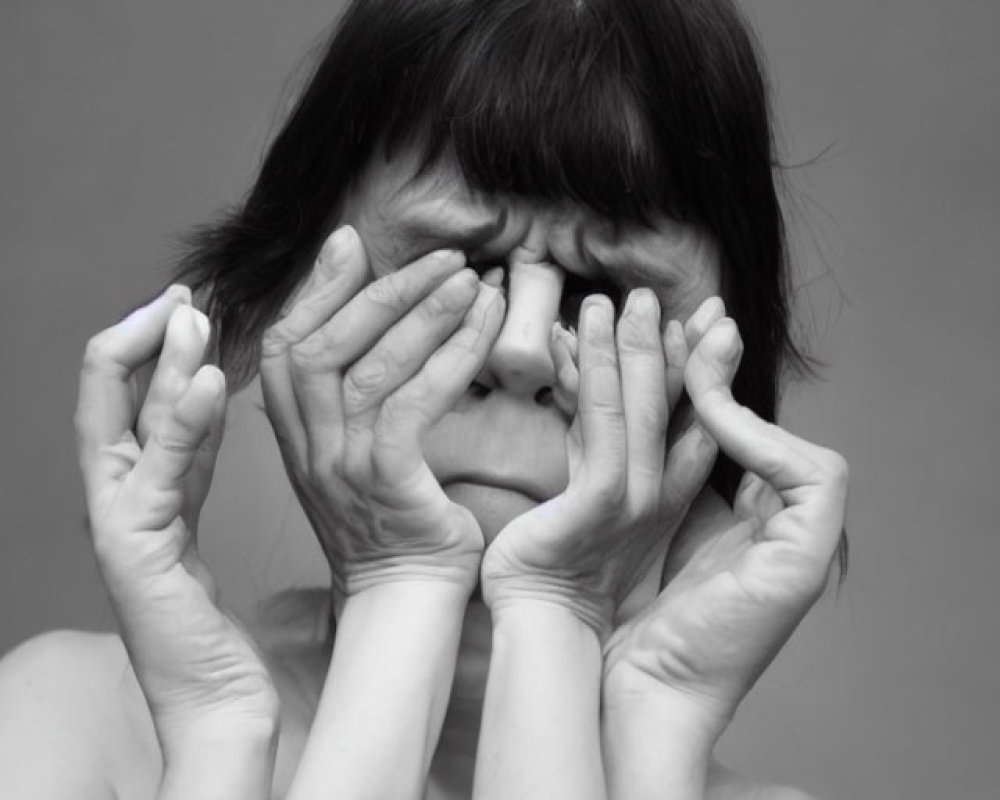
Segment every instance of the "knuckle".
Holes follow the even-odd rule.
[[[315,349],[309,340],[295,344],[288,348],[289,361],[294,370],[300,372],[307,372],[314,366],[315,360]]]
[[[192,432],[179,425],[177,430],[171,431],[157,430],[153,436],[158,447],[168,453],[179,455],[186,455],[192,453],[196,446]]]
[[[446,283],[430,294],[420,305],[423,315],[432,320],[442,316],[453,316],[465,313],[475,296],[472,284],[467,280],[454,280]]]
[[[82,370],[84,374],[99,372],[106,372],[113,363],[110,342],[109,331],[102,331],[89,339],[85,347],[82,362]]]
[[[386,383],[389,372],[389,365],[384,358],[370,358],[358,363],[348,371],[345,376],[342,389],[345,409],[349,410],[368,407],[374,399],[378,397]]]
[[[270,358],[278,356],[287,351],[289,344],[289,339],[283,321],[279,320],[264,331],[261,341],[261,358]]]

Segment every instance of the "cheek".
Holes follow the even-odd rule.
[[[685,265],[685,278],[671,289],[664,305],[664,312],[669,312],[669,317],[677,319],[683,323],[692,315],[705,300],[721,293],[723,289],[721,271],[715,247],[703,237],[692,234],[680,257]]]
[[[380,278],[398,269],[401,264],[403,256],[397,243],[397,237],[394,237],[385,221],[369,213],[361,215],[354,219],[343,218],[343,222],[354,226],[363,242],[371,271],[375,279]]]
[[[664,310],[669,310],[671,318],[677,319],[683,323],[694,313],[703,302],[709,298],[720,294],[722,286],[717,269],[704,270],[700,275],[694,276],[682,286],[675,287]]]
[[[369,192],[362,192],[348,198],[338,221],[338,225],[348,224],[355,228],[364,246],[369,265],[374,278],[380,278],[402,266],[405,255],[400,246],[400,237],[394,229],[391,218],[392,207],[391,203],[377,202],[377,196]]]

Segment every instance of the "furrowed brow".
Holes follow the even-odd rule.
[[[432,215],[423,210],[400,221],[400,233],[409,240],[416,242],[442,242],[466,249],[471,249],[480,246],[496,236],[502,231],[506,216],[503,212],[471,211],[449,209],[446,213]]]

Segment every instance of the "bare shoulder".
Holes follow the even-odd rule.
[[[708,787],[706,793],[708,800],[819,800],[814,795],[795,787],[759,782],[742,775],[715,761],[710,771]]]
[[[16,647],[0,661],[0,772],[5,784],[4,797],[62,797],[70,787],[74,796],[85,800],[144,795],[144,786],[157,782],[160,765],[153,727],[123,646],[118,636],[65,630],[41,634]]]

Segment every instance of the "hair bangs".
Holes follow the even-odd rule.
[[[418,141],[424,148],[424,163],[427,167],[445,152],[452,153],[470,186],[487,193],[501,193],[552,202],[574,201],[613,219],[647,221],[657,212],[679,217],[685,204],[671,194],[662,149],[655,140],[646,93],[637,82],[643,74],[631,57],[626,35],[610,3],[560,2],[485,3],[473,1],[456,4],[438,19],[441,28],[421,41],[410,42],[411,55],[401,73],[396,111],[383,134],[388,150]]]

